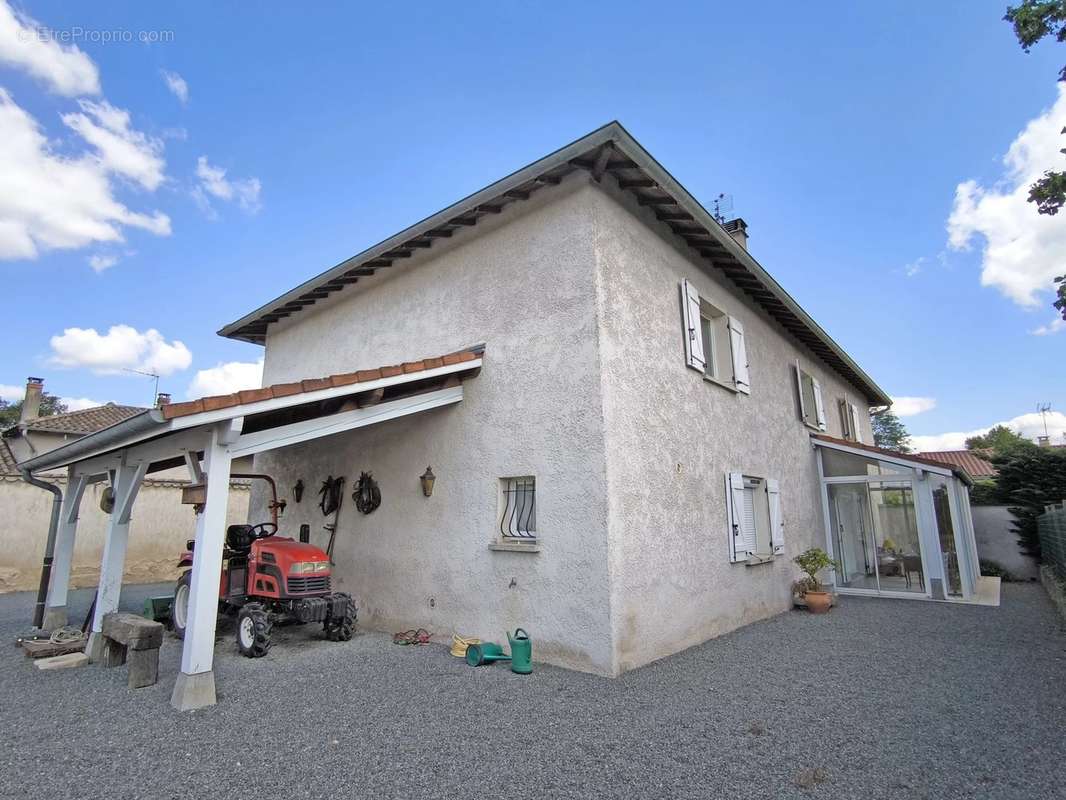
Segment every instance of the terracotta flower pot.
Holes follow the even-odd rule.
[[[823,614],[828,612],[831,607],[831,597],[828,592],[820,591],[807,591],[804,596],[807,606],[808,611],[813,614]]]

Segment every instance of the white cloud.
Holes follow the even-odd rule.
[[[920,273],[926,260],[927,259],[923,256],[905,265],[903,269],[906,277],[912,277]]]
[[[157,235],[170,235],[170,218],[158,211],[147,214],[132,211],[115,198],[108,175],[109,168],[100,157],[85,154],[72,158],[56,153],[43,134],[37,121],[16,103],[7,91],[0,87],[0,201],[0,259],[35,259],[42,250],[80,248],[95,242],[123,242],[123,226],[141,228]],[[106,104],[95,106],[109,125],[121,126],[120,111]],[[142,183],[151,181],[150,172],[142,172]],[[133,163],[125,167],[134,170]]]
[[[263,360],[255,362],[232,362],[220,363],[212,368],[198,371],[187,389],[187,397],[194,398],[211,395],[228,394],[245,389],[259,388],[262,384]]]
[[[186,345],[179,341],[167,342],[157,330],[150,329],[142,333],[127,325],[111,326],[107,333],[102,335],[94,329],[67,328],[61,335],[53,336],[50,341],[53,353],[48,363],[61,368],[87,368],[98,374],[114,374],[128,368],[165,376],[188,367],[193,359]]]
[[[0,384],[0,399],[12,403],[20,401],[24,398],[25,387],[20,386]]]
[[[1057,315],[1050,323],[1041,326],[1029,332],[1034,335],[1042,336],[1055,334],[1066,329],[1066,320]]]
[[[244,210],[254,214],[260,209],[260,198],[261,184],[258,178],[253,177],[245,179],[228,179],[226,169],[211,165],[205,156],[198,157],[196,173],[199,183],[194,192],[194,196],[206,213],[213,217],[213,210],[207,195],[229,202],[237,202]]]
[[[70,412],[83,410],[100,406],[105,404],[98,401],[87,398],[60,397],[60,401],[67,406],[67,410]]]
[[[1044,420],[1041,414],[1033,412],[1021,415],[986,427],[964,432],[952,432],[940,434],[911,436],[911,446],[917,452],[964,449],[966,438],[983,435],[996,425],[1001,425],[1018,432],[1023,436],[1032,440],[1044,434]],[[1046,417],[1048,433],[1053,443],[1063,443],[1066,432],[1066,414],[1059,412],[1049,412]]]
[[[25,14],[15,12],[5,0],[0,0],[0,62],[22,70],[45,84],[50,91],[68,97],[99,94],[101,90],[98,69],[92,60],[76,46],[62,46],[37,22]]]
[[[164,181],[165,162],[162,156],[163,142],[130,128],[130,112],[115,107],[105,101],[98,103],[82,100],[78,102],[82,112],[62,115],[63,122],[96,149],[99,162],[103,169],[131,179],[152,192]]]
[[[1058,97],[1053,106],[1031,121],[1012,143],[1003,159],[1007,171],[999,185],[986,188],[971,180],[957,185],[953,210],[947,224],[949,248],[967,251],[975,238],[983,238],[981,284],[995,288],[1021,307],[1036,307],[1042,302],[1038,295],[1051,290],[1053,277],[1062,273],[1063,255],[1066,251],[1066,226],[1060,217],[1038,214],[1035,204],[1027,202],[1029,185],[1048,169],[1061,167],[1063,159],[1059,151],[1066,142],[1061,132],[1066,123],[1066,85],[1060,84]]]
[[[896,416],[901,417],[913,416],[936,408],[936,399],[931,397],[917,397],[895,396],[891,398],[892,402],[891,410]]]
[[[95,272],[100,273],[114,266],[119,260],[117,256],[108,254],[93,254],[87,259],[90,266]]]
[[[161,70],[161,74],[168,89],[178,98],[182,105],[187,104],[189,95],[188,85],[182,76],[178,73],[166,70]]]

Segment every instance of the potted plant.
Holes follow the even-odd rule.
[[[824,569],[836,566],[836,562],[823,550],[819,548],[811,548],[794,558],[794,562],[807,574],[792,586],[803,598],[809,611],[815,614],[827,613],[831,606],[831,598],[818,579],[817,574]]]

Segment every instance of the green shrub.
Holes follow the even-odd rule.
[[[792,560],[805,572],[807,577],[803,579],[807,591],[821,591],[822,587],[817,577],[817,573],[824,569],[831,567],[836,567],[836,562],[823,550],[819,548],[811,548],[796,557]]]
[[[980,571],[982,576],[998,577],[1004,582],[1011,582],[1016,580],[1015,576],[996,561],[980,559]]]
[[[998,505],[1002,505],[1006,503],[1006,498],[1003,497],[995,480],[991,479],[983,479],[975,482],[970,491],[970,497],[971,505],[977,506]]]

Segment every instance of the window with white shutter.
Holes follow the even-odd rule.
[[[743,325],[701,296],[693,283],[686,279],[682,281],[681,287],[686,365],[703,373],[706,380],[740,393],[750,394],[749,367]]]
[[[726,474],[726,491],[728,522],[729,557],[732,563],[756,563],[767,560],[771,555],[784,553],[783,526],[782,522],[779,483],[775,480],[749,476],[736,472]]]
[[[822,431],[827,429],[825,406],[820,382],[802,368],[797,360],[795,366],[795,373],[800,415],[801,420],[810,427]]]

